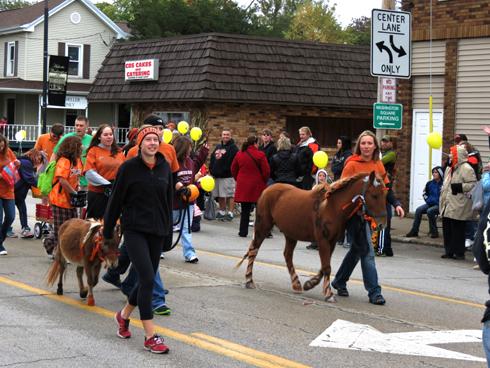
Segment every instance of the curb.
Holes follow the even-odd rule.
[[[415,244],[429,246],[441,248],[443,247],[443,244],[440,239],[438,240],[432,240],[421,238],[408,238],[403,236],[397,235],[392,235],[392,241],[398,241],[396,242]]]

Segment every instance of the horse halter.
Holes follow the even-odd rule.
[[[342,209],[346,209],[349,205],[354,204],[354,207],[348,216],[349,220],[353,216],[360,210],[362,216],[367,216],[374,219],[374,215],[368,210],[366,203],[365,197],[369,184],[369,174],[363,180],[363,185],[361,193],[356,195],[352,198],[351,202],[343,206]],[[376,177],[373,182],[373,187],[377,187],[382,184]]]

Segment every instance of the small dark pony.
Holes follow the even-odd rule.
[[[301,190],[287,184],[275,184],[267,188],[262,194],[257,203],[254,237],[247,252],[236,266],[238,268],[248,257],[248,264],[246,274],[246,288],[256,288],[252,276],[253,264],[262,243],[275,224],[284,235],[286,240],[284,255],[292,283],[292,287],[295,292],[300,292],[311,289],[320,283],[323,277],[323,292],[326,301],[335,301],[330,285],[331,257],[336,243],[344,233],[348,220],[353,216],[359,214],[370,216],[380,227],[386,223],[386,195],[387,191],[382,179],[377,177],[374,171],[369,174],[361,173],[349,178],[340,180],[332,184],[317,185],[310,191]],[[297,241],[314,241],[318,242],[321,267],[318,273],[301,285],[293,264],[293,254]]]
[[[95,305],[93,290],[97,283],[102,263],[109,267],[117,265],[118,257],[118,249],[120,238],[119,224],[115,226],[114,238],[107,241],[102,237],[102,223],[74,218],[64,222],[59,229],[59,241],[54,260],[47,274],[46,279],[49,286],[53,285],[59,276],[59,280],[57,290],[57,295],[63,295],[63,275],[66,268],[67,260],[77,265],[76,271],[79,285],[79,294],[82,299],[87,297],[87,304],[91,306]],[[84,286],[83,277],[84,270],[86,275],[88,288]]]

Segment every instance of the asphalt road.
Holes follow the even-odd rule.
[[[338,298],[336,303],[324,303],[320,286],[303,294],[293,294],[283,258],[283,238],[275,229],[273,239],[266,240],[259,253],[253,275],[259,288],[252,290],[243,288],[245,265],[236,271],[234,267],[247,248],[250,240],[237,237],[238,221],[232,223],[204,222],[200,233],[193,234],[200,262],[196,265],[184,263],[181,248],[175,248],[159,266],[168,290],[167,303],[172,309],[172,316],[155,316],[155,322],[172,350],[165,356],[154,355],[142,349],[143,333],[136,312],[130,326],[134,336],[128,340],[117,339],[113,315],[124,303],[123,294],[102,280],[95,290],[96,307],[88,307],[77,295],[74,267],[70,267],[66,278],[65,295],[61,297],[54,295],[56,289],[45,286],[44,277],[50,264],[39,240],[10,239],[5,242],[10,255],[0,258],[0,367],[127,367],[132,366],[157,367],[437,367],[484,367],[485,363],[475,360],[484,357],[480,342],[455,342],[439,340],[438,330],[479,330],[484,303],[488,296],[486,276],[474,270],[472,261],[449,261],[440,259],[441,249],[409,244],[394,244],[395,258],[376,258],[386,306],[370,305],[361,281],[361,271],[358,265],[349,284],[350,298]],[[411,343],[401,344],[396,338],[384,341],[386,335],[431,330],[430,356],[437,349],[439,357],[412,355]],[[305,243],[299,243],[295,253],[295,265],[303,282],[319,267],[318,253],[305,249]],[[309,346],[326,329],[340,320],[356,324],[352,334],[345,327],[331,333],[330,339],[338,339],[338,348]],[[339,265],[346,250],[339,247],[335,250],[332,264],[333,272]],[[359,339],[350,345],[357,350],[342,348],[342,343],[349,345],[353,333]],[[368,328],[357,324],[372,326],[374,335],[360,333]],[[361,335],[368,339],[364,350],[359,347]],[[452,352],[466,354],[465,359],[455,359]],[[416,345],[415,350],[422,352],[421,345]]]

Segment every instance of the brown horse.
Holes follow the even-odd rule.
[[[53,285],[59,276],[59,280],[57,290],[57,295],[63,295],[63,275],[66,268],[67,260],[77,265],[76,269],[81,298],[86,298],[88,293],[87,304],[91,306],[95,305],[95,301],[93,295],[93,289],[97,284],[102,263],[106,263],[107,266],[117,265],[118,257],[118,247],[120,238],[119,229],[119,225],[116,226],[114,238],[107,241],[102,237],[102,224],[99,222],[95,222],[74,218],[66,221],[59,227],[59,245],[56,252],[54,260],[49,270],[46,278],[49,286]],[[83,277],[84,269],[87,279],[88,288],[84,286]]]
[[[284,255],[291,279],[293,290],[297,292],[311,289],[320,283],[323,277],[323,291],[326,301],[335,301],[330,285],[331,266],[330,261],[336,243],[344,233],[347,221],[358,212],[372,217],[380,226],[386,223],[386,188],[382,180],[375,175],[374,170],[371,174],[361,173],[353,177],[337,181],[331,185],[317,185],[310,191],[301,190],[287,184],[275,184],[267,188],[262,194],[257,203],[254,237],[247,252],[237,266],[238,268],[248,257],[248,264],[246,274],[246,288],[255,288],[252,276],[253,264],[262,243],[275,224],[284,235],[286,240]],[[318,273],[304,283],[302,287],[292,262],[293,254],[297,241],[316,241],[319,247],[319,252],[321,263],[321,268]]]

